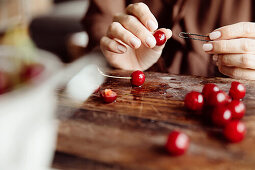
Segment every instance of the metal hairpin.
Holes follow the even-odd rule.
[[[209,38],[209,36],[202,35],[190,33],[182,32],[180,32],[179,35],[179,37],[186,39],[190,39],[202,41],[206,41],[207,42],[211,40],[202,39],[198,38],[193,38],[196,37],[200,37]]]

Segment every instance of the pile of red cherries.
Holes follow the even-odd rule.
[[[184,101],[185,107],[193,113],[199,115],[206,114],[214,125],[218,127],[222,128],[222,132],[225,138],[230,142],[235,143],[240,142],[244,139],[246,132],[246,127],[244,123],[239,120],[243,118],[246,108],[242,100],[246,93],[246,89],[244,85],[235,81],[231,83],[231,87],[228,94],[220,90],[218,86],[212,83],[205,84],[203,88],[202,93],[194,91],[189,92],[186,96]],[[187,135],[181,132],[175,131],[169,134],[168,141],[166,147],[171,154],[178,155],[182,154],[188,149],[189,143],[189,139]]]
[[[20,84],[24,84],[24,83],[34,79],[39,75],[41,74],[44,69],[44,66],[41,64],[37,63],[33,63],[31,64],[27,64],[23,66],[22,67],[17,73],[9,73],[0,70],[0,95],[8,92],[20,86]]]

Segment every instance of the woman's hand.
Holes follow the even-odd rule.
[[[210,54],[214,54],[213,58],[217,63],[220,72],[231,77],[239,79],[246,79],[255,80],[255,23],[249,22],[241,22],[236,24],[225,26],[215,30],[209,34],[210,39],[213,40],[203,45],[203,50]]]
[[[149,9],[148,6],[143,3],[130,4],[126,9],[126,13],[122,13],[114,16],[113,21],[109,27],[107,33],[107,35],[101,38],[100,45],[101,49],[109,63],[114,67],[127,70],[145,70],[152,66],[159,58],[165,45],[160,46],[156,46],[156,41],[152,33],[158,28],[158,24],[156,19]],[[172,35],[171,30],[162,28],[160,30],[166,34],[167,41]]]

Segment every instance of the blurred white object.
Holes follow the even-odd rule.
[[[87,47],[89,39],[88,36],[89,35],[85,32],[77,32],[79,33],[74,33],[70,38],[71,43],[77,46],[84,47],[84,48]]]
[[[45,169],[49,167],[53,157],[55,146],[57,123],[55,117],[56,101],[55,90],[58,83],[56,80],[55,74],[62,66],[57,58],[50,53],[43,51],[38,51],[39,57],[38,59],[46,68],[40,76],[36,85],[29,85],[18,89],[0,96],[0,132],[1,136],[0,145],[0,169],[3,170],[9,169],[30,170]],[[3,50],[1,52],[1,58],[4,55]],[[12,54],[6,54],[7,56]]]
[[[106,61],[105,59],[100,52],[94,52],[87,55],[76,61],[72,65],[67,68],[70,69],[65,71],[70,73],[70,70],[72,70],[83,67],[76,75],[72,77],[72,78],[69,82],[66,87],[66,90],[67,96],[77,101],[84,102],[95,90],[99,88],[99,86],[103,83],[105,78],[98,71],[98,67],[102,69],[105,69],[106,65]]]

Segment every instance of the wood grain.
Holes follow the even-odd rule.
[[[235,144],[228,143],[221,135],[221,129],[213,127],[210,123],[200,116],[193,115],[184,108],[183,99],[186,93],[192,90],[201,91],[204,84],[211,82],[216,83],[224,92],[228,90],[233,79],[225,78],[209,78],[190,76],[184,76],[156,73],[146,73],[146,82],[141,88],[137,87],[131,87],[128,80],[110,78],[102,85],[101,89],[110,88],[117,92],[118,96],[116,103],[107,104],[103,103],[98,93],[94,93],[83,105],[78,107],[75,102],[70,100],[60,93],[59,109],[58,114],[60,122],[57,147],[57,151],[73,155],[100,163],[114,166],[130,169],[254,169],[255,165],[255,128],[254,124],[255,118],[254,114],[255,108],[255,81],[241,81],[247,87],[247,94],[244,100],[248,111],[243,119],[248,129],[247,137],[241,143]],[[174,157],[170,155],[164,150],[164,146],[168,133],[176,129],[184,132],[191,138],[191,144],[189,150],[185,155],[178,157]],[[115,70],[108,74],[119,76],[129,76],[130,72]]]

